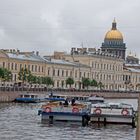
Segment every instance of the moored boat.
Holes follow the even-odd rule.
[[[46,101],[45,96],[44,94],[30,93],[24,93],[22,94],[14,100],[16,101],[14,102],[30,103],[36,103]]]
[[[121,103],[101,103],[103,104],[98,103],[96,104],[92,104],[90,115],[91,116],[91,120],[92,122],[96,122],[100,123],[101,122],[105,124],[107,123],[120,124],[128,124],[133,126],[134,128],[135,126],[135,112],[132,106],[133,105]]]
[[[64,121],[81,122],[82,124],[82,126],[84,126],[88,124],[89,119],[88,114],[89,116],[89,105],[82,103],[83,104],[78,103],[68,104],[65,102],[66,103],[60,102],[50,102],[52,103],[48,103],[44,105],[43,104],[41,108],[38,112],[38,114],[41,115],[42,121],[47,121],[51,123],[53,123],[55,121]]]

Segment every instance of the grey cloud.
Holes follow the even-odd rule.
[[[127,45],[128,50],[134,50],[134,52],[140,52],[139,41],[140,27],[139,29],[140,19],[138,15],[140,7],[140,3],[139,0],[116,0],[118,1],[110,0],[73,0],[40,0],[4,0],[6,1],[0,0],[0,48],[17,48],[23,50],[39,50],[43,54],[49,54],[56,50],[59,51],[68,51],[72,47],[76,46],[77,48],[83,42],[86,47],[100,47],[103,41],[105,34],[111,27],[111,22],[115,16],[118,23],[118,27],[120,31],[124,34],[124,38]]]

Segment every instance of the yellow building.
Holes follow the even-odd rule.
[[[123,66],[124,60],[112,54],[101,52],[100,50],[92,52],[93,51],[88,51],[92,49],[84,48],[72,48],[71,53],[72,54],[63,54],[63,56],[62,57],[58,56],[60,57],[58,58],[62,58],[67,61],[73,62],[77,62],[81,63],[90,67],[89,75],[90,75],[89,79],[94,79],[99,82],[102,82],[104,86],[104,89],[109,90],[117,90],[121,89],[123,84],[124,84],[123,77]],[[59,53],[57,52],[58,53],[54,54],[54,58],[58,57],[55,55]]]
[[[20,82],[22,81],[18,80],[18,74],[21,69],[22,68],[26,68],[31,71],[32,74],[36,76],[45,77],[43,76],[48,76],[52,78],[54,82],[54,88],[69,88],[66,84],[66,80],[69,76],[70,77],[74,78],[75,84],[72,86],[79,89],[80,88],[82,88],[81,81],[83,76],[84,77],[89,78],[90,76],[90,67],[86,65],[75,62],[77,63],[75,63],[62,60],[47,58],[41,57],[38,53],[37,51],[36,55],[34,52],[23,52],[12,50],[1,50],[0,53],[0,67],[6,68],[12,72],[12,80],[11,82],[7,82],[7,84],[12,84]]]
[[[17,82],[19,82],[18,78],[18,74],[21,68],[25,68],[29,69],[32,73],[33,75],[40,76],[45,76],[45,73],[46,69],[45,71],[46,65],[45,67],[45,62],[39,55],[35,54],[32,52],[21,52],[13,50],[7,51],[9,50],[0,50],[0,67],[2,67],[7,69],[11,71],[12,73],[12,81],[16,83]]]

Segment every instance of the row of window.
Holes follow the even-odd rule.
[[[137,82],[135,83],[140,82],[140,76],[134,75],[136,76],[132,75],[134,76],[127,75],[124,75],[123,78],[123,80],[129,83],[130,82]]]
[[[82,77],[90,78],[90,73],[88,72],[80,72],[77,70],[74,71],[74,74],[72,70],[67,70],[53,69],[52,75],[51,75],[51,71],[50,73],[51,69],[49,67],[48,69],[48,76],[58,76],[59,78],[59,76],[62,77],[72,77],[74,75],[75,78]]]
[[[96,62],[92,62],[92,68],[103,70],[108,70],[121,71],[123,70],[123,66],[118,65],[118,66],[113,65],[115,64],[101,64]]]
[[[43,66],[33,65],[20,64],[14,63],[8,63],[8,69],[11,70],[18,70],[18,68],[21,69],[22,68],[26,68],[31,71],[34,72],[44,72],[44,70]],[[3,62],[3,67],[6,68],[6,64],[7,63]]]

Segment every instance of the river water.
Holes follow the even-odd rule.
[[[37,115],[37,111],[41,106],[41,104],[30,104],[10,103],[1,103],[0,106],[0,140],[135,140],[135,131],[137,131],[130,126],[124,125],[116,125],[98,126],[93,125],[91,126],[85,127],[81,127],[81,125],[80,124],[76,124],[64,123],[60,122],[56,124],[52,125],[41,123],[41,117]],[[131,100],[131,102],[136,102],[135,100]],[[115,100],[111,101],[114,102]],[[117,99],[116,102],[118,102]]]

